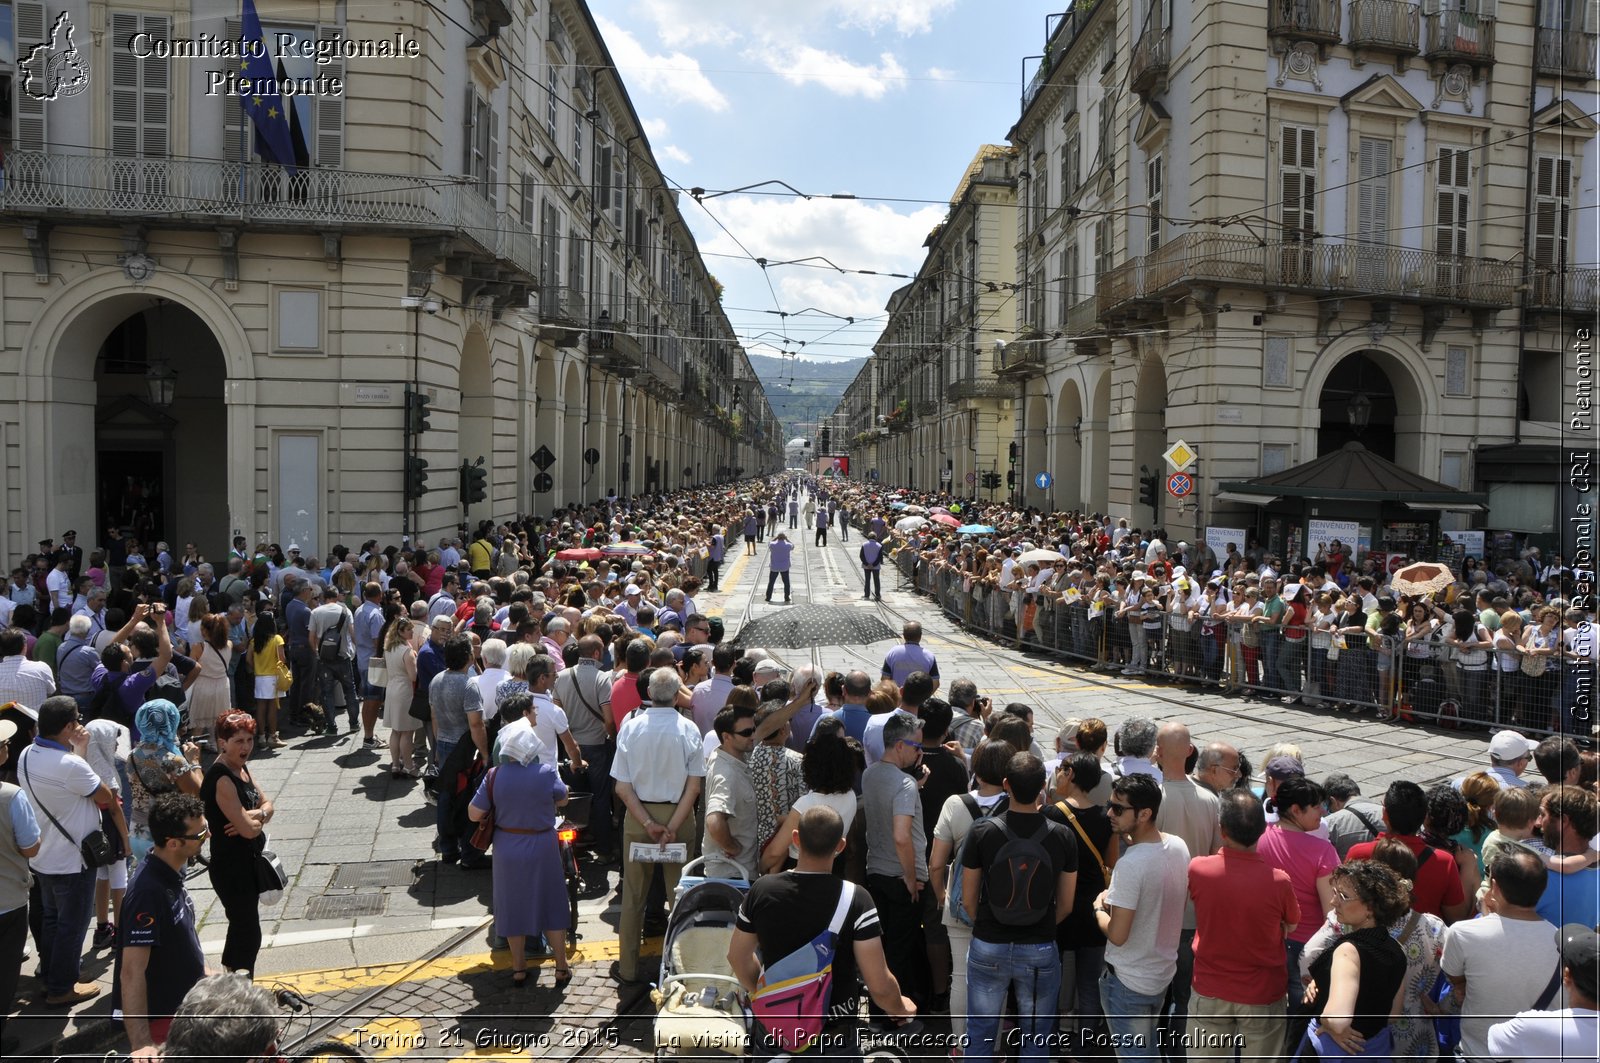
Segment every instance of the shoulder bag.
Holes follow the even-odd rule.
[[[108,867],[122,857],[118,847],[103,828],[95,827],[79,843],[81,857],[88,868]],[[45,815],[63,837],[71,841],[72,836],[43,804],[32,787],[30,774],[27,767],[28,759],[26,752],[20,759],[21,770],[31,800]]]
[[[471,845],[480,852],[488,851],[492,843],[495,829],[495,813],[493,795],[494,782],[498,769],[492,767],[488,773],[487,788],[489,807],[483,819],[478,821],[470,840]]]
[[[1099,849],[1088,836],[1085,829],[1065,800],[1057,801],[1057,807],[1064,815],[1095,859],[1102,874],[1102,881],[1109,886],[1110,872]]]
[[[334,627],[323,633],[318,642],[318,658],[320,662],[330,664],[338,664],[342,657],[342,631],[348,614],[342,611],[338,621]]]

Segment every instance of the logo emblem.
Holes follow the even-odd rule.
[[[90,82],[88,65],[73,41],[74,27],[67,12],[62,12],[52,26],[49,41],[34,46],[20,65],[28,72],[21,88],[29,98],[45,102],[77,96],[87,88]]]

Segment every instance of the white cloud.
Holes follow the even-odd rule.
[[[653,140],[663,140],[669,133],[669,126],[665,120],[657,118],[648,118],[641,121],[644,133]]]
[[[928,80],[935,81],[951,81],[957,79],[958,75],[955,71],[948,70],[938,67],[929,67],[923,76]]]
[[[766,198],[735,195],[710,201],[706,205],[750,253],[774,263],[822,256],[843,269],[913,274],[922,260],[924,237],[943,218],[943,209],[929,205],[904,214],[887,205],[848,200]],[[781,309],[792,314],[809,307],[861,321],[881,315],[891,292],[908,282],[902,278],[835,272],[820,261],[810,265],[770,266],[766,272],[777,292]],[[765,289],[758,266],[715,256],[708,260],[711,270],[734,290],[735,278],[749,309],[764,310],[768,303],[754,294]],[[716,256],[744,254],[730,236],[692,209],[690,215],[702,250]],[[812,338],[836,323],[825,318],[808,315],[788,320],[811,327],[792,329],[797,338]],[[845,342],[864,342],[860,325],[843,331],[834,339]],[[747,322],[751,314],[732,315]],[[779,328],[770,321],[764,328]]]
[[[698,61],[681,52],[653,55],[632,35],[607,19],[596,17],[596,22],[618,69],[631,88],[641,89],[666,103],[691,103],[719,113],[728,110],[729,102],[704,74]]]
[[[839,95],[879,99],[891,88],[901,84],[907,73],[892,53],[881,53],[877,66],[854,63],[843,56],[805,45],[767,47],[755,55],[786,80],[797,86],[815,83]]]
[[[669,144],[655,148],[655,152],[658,157],[684,165],[692,164],[692,157],[685,151],[675,145]]]
[[[906,35],[930,32],[934,17],[955,7],[956,0],[824,0],[822,6],[846,25],[853,25],[872,30],[891,26],[896,32]]]
[[[645,20],[653,24],[661,41],[669,47],[689,47],[708,44],[724,46],[746,39],[769,42],[810,37],[815,31],[843,27],[874,32],[887,29],[905,36],[931,32],[934,19],[954,8],[959,0],[788,0],[782,3],[752,3],[748,0],[640,0],[638,7]]]

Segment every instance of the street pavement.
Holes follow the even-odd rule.
[[[388,750],[365,751],[357,733],[336,736],[298,739],[279,751],[257,751],[251,767],[277,809],[269,839],[292,877],[281,901],[261,911],[265,938],[257,970],[260,984],[292,986],[313,1003],[313,1018],[294,1019],[287,1037],[340,1036],[374,1056],[455,1060],[617,1058],[648,1055],[651,1006],[644,988],[621,990],[606,977],[615,949],[617,870],[586,867],[591,887],[580,902],[580,934],[570,986],[557,990],[547,958],[524,989],[510,984],[509,953],[489,949],[490,874],[437,865],[430,853],[434,817],[415,780],[392,780],[385,769]],[[1285,740],[1299,744],[1313,777],[1344,770],[1373,795],[1395,777],[1430,782],[1487,764],[1486,734],[1408,727],[1269,703],[1243,703],[1201,690],[1096,674],[968,635],[928,600],[902,588],[898,574],[886,564],[882,605],[860,599],[859,534],[815,548],[811,529],[794,531],[793,603],[822,602],[869,610],[896,631],[910,618],[924,624],[924,646],[937,656],[944,684],[968,676],[997,704],[1019,700],[1033,704],[1039,744],[1048,750],[1062,720],[1098,715],[1112,728],[1133,714],[1187,722],[1197,744],[1226,740],[1246,753],[1259,772],[1266,748]],[[17,1014],[9,1021],[0,1055],[17,1060],[127,1049],[110,1017],[111,952],[99,949],[85,962],[84,975],[106,991],[76,1009],[47,1009],[33,975],[36,959],[25,960]],[[742,623],[791,606],[765,603],[766,545],[752,558],[731,550],[720,594],[698,596],[702,611],[723,616],[734,641]],[[772,651],[783,662],[877,672],[892,642]],[[188,881],[208,959],[216,963],[227,927],[222,909],[203,874]]]

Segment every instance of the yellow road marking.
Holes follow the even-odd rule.
[[[290,986],[304,995],[370,988],[495,971],[509,971],[511,963],[510,951],[443,957],[430,961],[386,964],[362,967],[313,970],[262,975],[257,981],[267,988],[279,983]],[[571,964],[607,963],[620,957],[620,942],[616,939],[582,944],[569,958]],[[640,956],[660,956],[660,938],[646,938],[640,951]],[[529,957],[529,967],[554,966],[554,959]]]
[[[724,595],[725,600],[734,593],[732,589],[736,584],[746,564],[752,555],[740,553],[735,561],[729,566],[726,574],[719,574],[719,586],[729,589],[718,592]],[[707,611],[704,615],[711,616],[722,616],[724,612],[724,605],[719,606]]]

